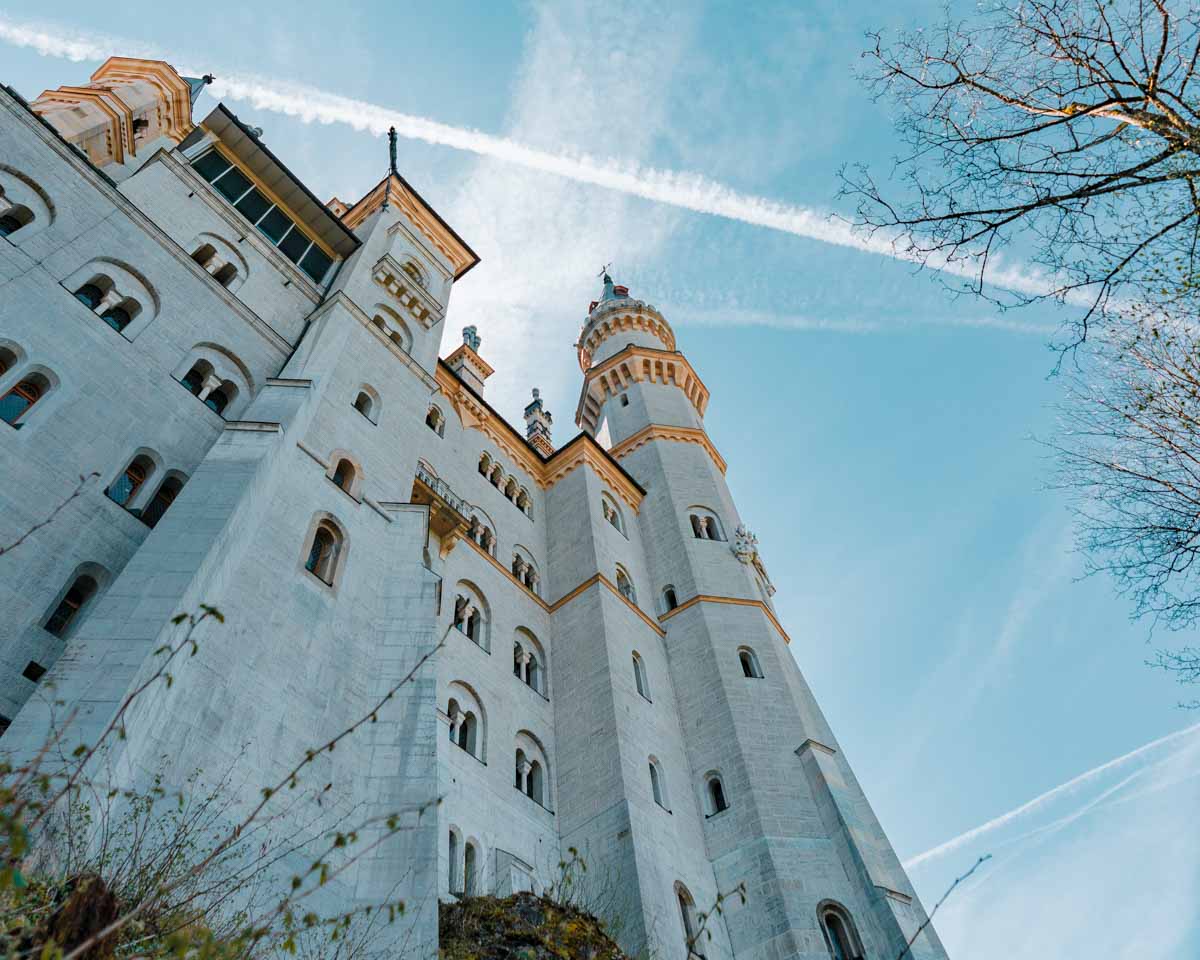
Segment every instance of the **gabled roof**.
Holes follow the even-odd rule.
[[[425,237],[445,256],[452,266],[454,280],[458,279],[480,262],[480,258],[472,249],[421,196],[401,175],[391,172],[341,216],[343,223],[350,228],[356,227],[370,215],[386,204],[394,204],[404,211]]]

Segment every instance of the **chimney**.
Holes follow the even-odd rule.
[[[463,327],[463,344],[452,353],[446,360],[447,365],[454,371],[459,378],[482,397],[484,390],[484,381],[495,371],[477,353],[481,341],[475,326]]]
[[[527,426],[527,438],[531,445],[541,454],[548,457],[554,453],[554,448],[551,437],[552,414],[545,409],[538,388],[533,388],[532,393],[532,402],[525,407],[524,416]]]

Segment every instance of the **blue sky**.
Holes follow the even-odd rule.
[[[983,852],[995,858],[945,905],[936,923],[954,958],[1200,956],[1200,834],[1200,728],[1142,748],[1200,722],[1169,678],[1144,666],[1148,638],[1104,579],[1082,579],[1064,496],[1046,489],[1053,465],[1035,439],[1052,434],[1059,391],[1047,342],[1066,315],[1051,306],[1005,314],[946,289],[955,282],[844,243],[844,234],[804,211],[838,211],[836,169],[866,159],[883,172],[898,149],[888,104],[873,104],[855,79],[864,32],[935,21],[940,2],[728,4],[384,4],[291,2],[285,6],[207,3],[202,16],[142,0],[104,7],[63,0],[47,22],[44,6],[9,3],[0,13],[0,78],[31,98],[48,86],[84,82],[105,53],[162,55],[181,68],[217,74],[216,91],[318,195],[355,200],[386,171],[386,142],[354,125],[367,111],[327,99],[334,94],[405,115],[402,131],[418,130],[417,117],[444,124],[429,136],[475,149],[401,139],[401,171],[484,258],[451,300],[446,350],[468,322],[480,327],[483,356],[497,367],[488,395],[515,423],[533,385],[558,417],[557,440],[569,439],[580,376],[572,347],[603,262],[637,295],[661,307],[713,394],[706,421],[745,521],[757,533],[793,647],[865,789],[928,907]],[[718,204],[717,184],[741,195],[734,208],[756,220],[754,198],[786,206],[793,233],[681,208]],[[299,114],[319,103],[336,122],[306,122]],[[595,168],[619,190],[580,181],[580,171]],[[641,184],[673,204],[630,194],[627,183]]]

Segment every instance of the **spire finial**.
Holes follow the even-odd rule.
[[[397,133],[396,129],[393,125],[388,131],[389,141],[389,148],[390,174],[398,175],[397,166]]]
[[[609,272],[613,263],[610,262],[602,266],[601,272],[596,275],[602,278],[603,282],[607,284],[612,282]]]

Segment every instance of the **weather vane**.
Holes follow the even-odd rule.
[[[610,263],[604,265],[601,270],[596,276],[603,278],[607,280],[612,264],[612,262],[608,262]]]

